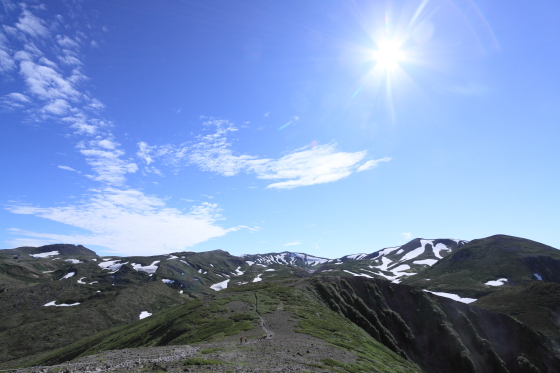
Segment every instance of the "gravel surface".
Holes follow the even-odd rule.
[[[313,336],[294,332],[294,326],[297,322],[291,313],[286,311],[277,311],[261,316],[261,327],[215,342],[202,343],[195,346],[176,346],[148,347],[108,351],[78,359],[60,367],[27,368],[24,372],[55,372],[68,373],[88,371],[92,372],[254,372],[332,372],[322,368],[311,366],[307,364],[321,364],[321,359],[328,358],[351,364],[356,358],[354,354],[333,346]],[[185,359],[211,360],[224,362],[223,364],[201,365],[184,365]],[[259,340],[259,338],[266,333],[266,339]],[[243,342],[239,341],[243,336]]]

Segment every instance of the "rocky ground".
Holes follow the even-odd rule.
[[[24,369],[28,372],[63,372],[67,373],[88,371],[95,372],[111,371],[116,372],[333,372],[320,361],[327,358],[350,364],[356,359],[354,354],[333,346],[322,340],[306,334],[294,332],[295,320],[290,312],[277,311],[267,314],[261,320],[259,328],[215,342],[202,343],[195,346],[177,346],[149,347],[108,351],[78,359],[64,365],[55,367],[37,367]],[[265,335],[266,339],[259,339]]]

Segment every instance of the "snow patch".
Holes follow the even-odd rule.
[[[139,315],[139,318],[140,320],[148,317],[152,315],[153,314],[146,311],[142,311]]]
[[[437,261],[436,259],[423,259],[425,260],[421,260],[413,261],[413,264],[427,265],[430,266],[434,265]]]
[[[55,306],[59,307],[64,306],[75,306],[80,304],[79,302],[71,304],[56,304],[56,301],[52,301],[52,302],[47,303],[42,306]]]
[[[501,286],[505,284],[503,283],[507,282],[507,280],[506,278],[501,278],[494,281],[492,281],[492,280],[485,283],[485,285],[496,286]]]
[[[241,271],[240,270],[241,267],[237,267],[237,269],[235,271],[236,275],[237,275],[239,276],[245,274],[243,273],[245,272]]]
[[[275,269],[266,269],[265,272],[268,271],[275,271]]]
[[[83,263],[84,262],[76,259],[67,259],[64,261],[69,262],[75,264]]]
[[[439,244],[433,245],[433,252],[436,257],[440,259],[442,259],[442,256],[440,255],[440,251],[450,251],[452,250],[442,243],[437,243]]]
[[[216,291],[219,291],[227,288],[228,282],[230,281],[228,278],[227,280],[211,285],[210,288]]]
[[[342,270],[345,272],[354,275],[352,276],[361,277],[372,278],[374,277],[364,274],[360,274],[354,273],[348,270]]]
[[[58,251],[50,251],[52,252],[47,252],[36,254],[28,254],[31,256],[35,258],[46,258],[50,256],[53,256],[60,255]]]
[[[86,282],[81,281],[87,277],[81,277],[83,278],[78,279],[77,283],[82,284],[86,284]]]
[[[262,277],[261,279],[262,274],[258,274],[260,275],[256,275],[258,276],[254,278],[252,282],[258,282],[262,281]]]
[[[458,295],[449,293],[441,292],[434,292],[427,290],[423,291],[428,292],[439,296],[448,298],[457,301],[464,303],[471,303],[477,300],[478,299],[468,298],[463,298]]]
[[[345,256],[346,258],[354,260],[359,260],[364,257],[368,255],[364,253],[360,253],[358,254],[354,254]]]
[[[535,273],[534,276],[540,281],[542,281],[542,278],[539,274]]]
[[[251,266],[256,262],[250,261],[246,261],[246,263],[250,266]]]
[[[370,268],[376,268],[383,271],[387,271],[389,266],[391,262],[392,264],[392,260],[383,256],[384,257],[381,257],[382,264],[379,266],[370,266]]]
[[[175,280],[167,279],[162,279],[162,282],[167,284],[171,284],[175,282]]]
[[[106,261],[98,264],[102,269],[107,270],[111,270],[114,272],[118,271],[122,266],[128,263],[129,262],[121,263],[116,263],[120,260],[113,260],[103,259]]]
[[[402,246],[399,246],[395,247],[385,248],[379,251],[378,250],[379,256],[386,255],[400,248]]]
[[[77,272],[69,272],[69,273],[62,277],[60,280],[62,280],[73,277],[76,273]]]
[[[157,264],[161,261],[158,261],[160,260],[152,262],[150,265],[146,266],[144,266],[141,264],[131,263],[131,266],[137,271],[141,271],[153,274],[154,273],[157,271],[158,267]]]
[[[428,244],[432,244],[434,240],[420,240],[420,242],[421,246],[415,249],[410,251],[402,257],[399,261],[404,261],[416,258],[417,257],[422,254],[425,250],[425,245]]]

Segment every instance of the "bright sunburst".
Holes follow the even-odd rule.
[[[379,49],[372,52],[373,59],[377,62],[376,68],[382,70],[392,70],[399,66],[400,61],[404,60],[405,56],[404,52],[400,48],[400,43],[393,41],[384,41],[379,44]]]

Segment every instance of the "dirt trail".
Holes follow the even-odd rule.
[[[265,320],[262,315],[258,310],[258,300],[257,293],[254,293],[255,297],[255,312],[259,315],[261,328],[262,328],[266,335],[266,337],[262,339],[272,339],[274,332],[273,332],[266,327],[266,323]]]

